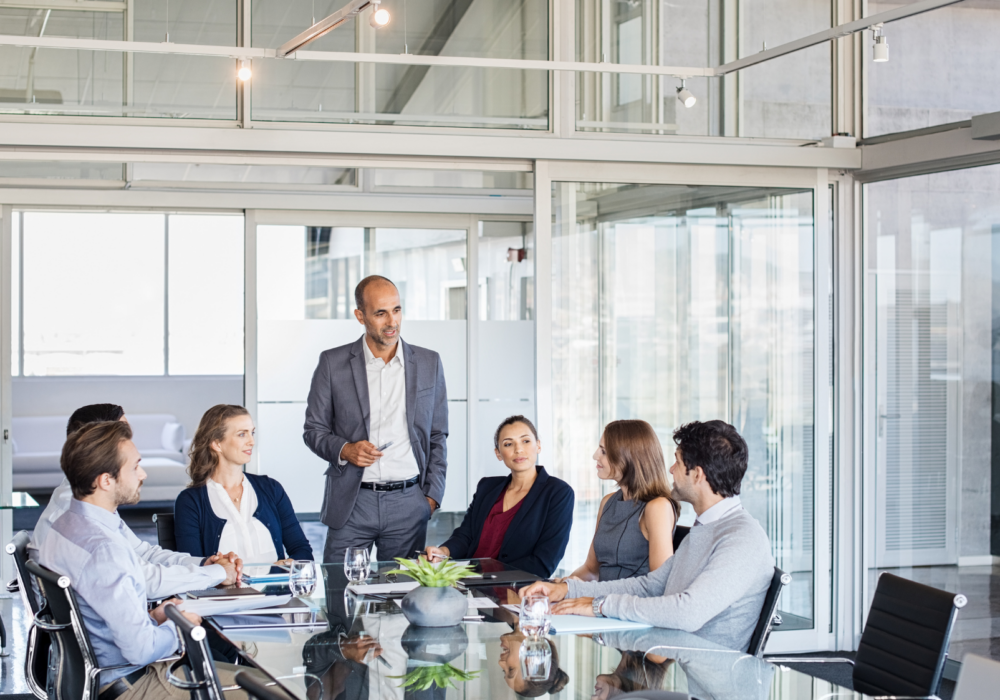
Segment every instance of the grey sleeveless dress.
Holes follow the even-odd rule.
[[[643,576],[649,572],[649,544],[640,529],[639,521],[646,505],[644,502],[624,501],[620,489],[606,503],[593,541],[594,549],[600,566],[599,581],[606,581]]]

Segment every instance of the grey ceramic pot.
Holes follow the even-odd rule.
[[[462,625],[446,628],[419,627],[410,625],[404,631],[400,639],[401,645],[410,659],[437,664],[448,663],[464,652],[468,646],[468,636]]]
[[[457,589],[450,587],[425,587],[421,586],[407,593],[401,602],[401,607],[406,618],[412,625],[424,627],[450,627],[460,624],[467,611],[468,605],[466,598]]]

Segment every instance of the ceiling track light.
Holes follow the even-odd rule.
[[[246,82],[252,77],[251,61],[242,58],[239,62],[239,66],[237,76],[241,82]]]
[[[871,27],[873,34],[874,41],[873,48],[873,62],[887,62],[889,59],[889,49],[886,38],[883,33],[883,24],[879,23]]]
[[[388,24],[391,18],[388,11],[380,8],[380,3],[374,2],[372,5],[372,12],[369,19],[370,26],[376,29],[382,28]]]
[[[691,108],[696,104],[697,99],[693,93],[686,88],[686,80],[681,78],[681,84],[677,89],[677,99],[683,104],[685,108]]]

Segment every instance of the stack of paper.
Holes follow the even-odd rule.
[[[292,595],[277,595],[260,597],[219,600],[208,599],[184,600],[177,606],[181,611],[194,613],[202,617],[207,617],[215,615],[223,615],[235,613],[254,614],[279,614],[286,611],[275,611],[271,609],[287,604],[291,599]]]

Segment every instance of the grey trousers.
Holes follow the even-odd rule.
[[[341,528],[328,530],[324,551],[324,564],[343,564],[345,551],[349,547],[369,547],[376,544],[378,560],[389,561],[396,557],[413,558],[415,550],[424,550],[427,526],[431,513],[430,506],[419,486],[415,484],[400,490],[383,492],[360,488],[354,508],[346,524]]]

